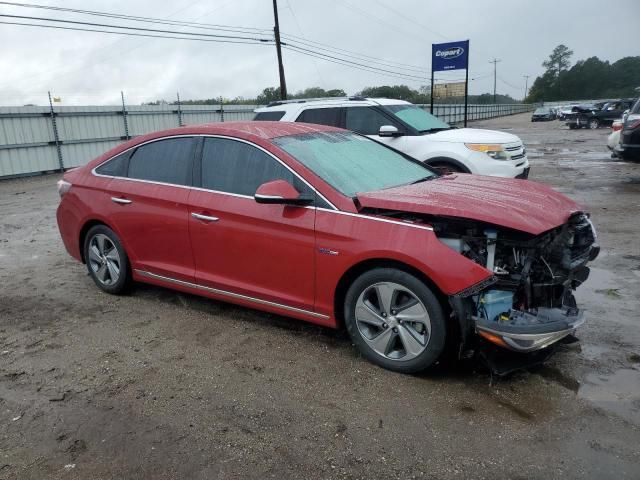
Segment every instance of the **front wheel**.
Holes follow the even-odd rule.
[[[427,163],[427,167],[428,166],[435,170],[442,175],[447,175],[455,173],[466,173],[462,168],[449,162],[441,161],[431,163]]]
[[[96,284],[102,290],[111,294],[119,294],[125,292],[132,282],[128,258],[119,238],[111,229],[104,225],[96,225],[90,229],[85,238],[84,250],[85,254],[85,259],[89,273]]]
[[[405,373],[415,373],[426,369],[438,359],[444,348],[446,331],[444,314],[442,308],[435,295],[423,281],[404,271],[391,268],[376,268],[363,274],[354,281],[347,293],[344,305],[344,313],[346,328],[353,342],[369,361],[390,370]]]

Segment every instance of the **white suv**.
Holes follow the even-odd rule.
[[[254,120],[304,122],[342,127],[367,136],[406,154],[444,172],[460,172],[514,178],[527,178],[530,168],[523,143],[518,136],[499,131],[467,128],[454,128],[417,106],[405,101],[380,98],[349,97],[339,98],[296,100],[271,102],[268,106],[256,109]]]

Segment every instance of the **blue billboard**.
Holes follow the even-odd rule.
[[[437,44],[432,44],[432,72],[462,69],[468,69],[468,60],[469,40],[462,41]]]

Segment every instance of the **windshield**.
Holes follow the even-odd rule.
[[[386,105],[382,107],[392,113],[392,114],[420,132],[427,132],[433,130],[451,129],[451,127],[446,123],[417,106],[409,104],[400,104],[398,105]]]
[[[538,108],[533,112],[536,114],[545,114],[549,112],[549,109],[545,108]]]
[[[354,197],[357,193],[382,189],[412,183],[437,177],[436,174],[419,163],[410,160],[393,150],[365,137],[350,132],[335,131],[331,132],[318,132],[274,138],[273,142],[296,159],[337,190],[347,196]]]

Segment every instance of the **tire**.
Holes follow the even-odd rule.
[[[428,166],[434,169],[439,173],[443,175],[454,173],[468,173],[462,168],[452,163],[445,161],[437,161],[432,163],[427,163]]]
[[[577,125],[573,124],[569,124],[569,129],[576,129],[577,127]]]
[[[111,229],[104,225],[96,225],[89,230],[85,238],[84,247],[84,256],[89,274],[100,289],[109,294],[121,294],[128,290],[132,282],[129,260],[119,238]]]
[[[588,125],[590,129],[598,129],[600,125],[600,123],[598,119],[594,118],[590,120],[589,121]]]
[[[432,291],[423,281],[404,271],[392,268],[375,268],[364,273],[353,282],[347,292],[344,305],[344,315],[346,328],[352,340],[363,356],[373,363],[389,370],[404,373],[415,373],[425,370],[436,362],[444,349],[446,334],[445,318],[441,305]]]

